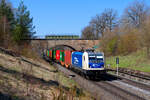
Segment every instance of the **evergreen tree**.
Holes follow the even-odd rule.
[[[5,1],[6,0],[1,0],[0,5],[0,18],[4,17],[5,15],[7,19],[10,24],[14,24],[14,14],[12,9],[13,9],[11,5],[12,4]]]
[[[35,33],[34,30],[35,27],[33,25],[33,18],[30,18],[30,13],[27,9],[27,8],[24,4],[22,0],[17,10],[16,15],[16,24],[14,32],[13,38],[17,44],[21,44],[24,42],[21,40],[25,39],[29,39],[32,38]]]
[[[6,2],[5,0],[1,0],[0,3],[0,40],[1,46],[8,46],[8,44],[9,44],[11,39],[10,38],[12,34],[11,34],[14,28],[14,14],[12,8],[11,3]]]

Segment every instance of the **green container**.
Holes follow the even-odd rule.
[[[49,50],[47,50],[47,56],[49,56]]]
[[[60,51],[60,61],[64,62],[64,51]]]
[[[55,59],[56,57],[56,50],[52,50],[52,59]]]

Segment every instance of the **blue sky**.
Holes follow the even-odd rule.
[[[124,10],[133,0],[24,0],[24,4],[28,7],[28,10],[30,10],[31,16],[34,18],[33,23],[35,26],[36,35],[39,36],[49,35],[53,34],[69,34],[79,35],[81,34],[81,30],[86,26],[87,26],[92,17],[93,17],[97,14],[99,14],[104,11],[105,8],[111,8],[115,9],[118,13],[119,16],[121,16]],[[12,2],[14,7],[17,7],[19,4],[20,0],[8,0]],[[149,4],[148,0],[145,1]]]

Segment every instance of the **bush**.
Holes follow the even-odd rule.
[[[123,29],[120,28],[119,30],[114,30],[113,32],[109,32],[105,33],[104,37],[100,40],[102,40],[101,43],[102,44],[101,47],[106,56],[114,56],[122,54],[122,55],[126,55],[133,52],[137,51],[137,50],[139,46],[139,39],[140,39],[139,37],[138,30],[134,29],[127,29],[123,28],[125,29],[121,28]]]
[[[133,52],[137,51],[138,47],[138,37],[136,33],[133,33],[129,32],[125,34],[122,34],[120,37],[119,43],[118,41],[118,46],[117,50],[118,54],[121,54],[126,55]]]
[[[119,35],[116,34],[116,32],[108,32],[106,33],[105,33],[104,37],[103,37],[101,42],[102,46],[101,44],[102,49],[106,56],[115,55],[116,55],[117,51],[116,52],[118,45],[117,47],[118,43]]]

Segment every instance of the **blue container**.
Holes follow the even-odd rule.
[[[81,68],[82,70],[82,57],[83,53],[81,52],[73,52],[72,55],[72,65],[75,67]]]

